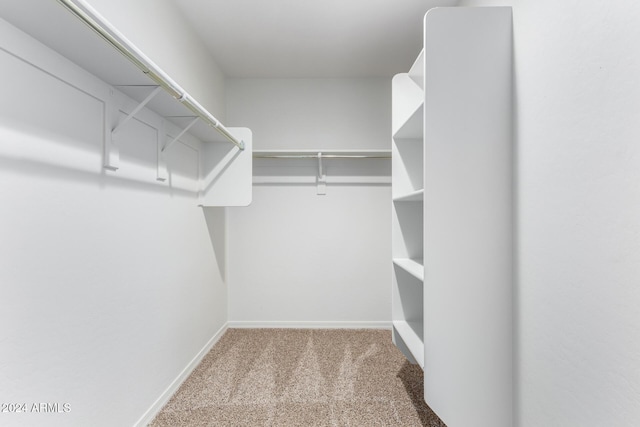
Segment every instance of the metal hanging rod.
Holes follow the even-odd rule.
[[[254,158],[275,159],[346,159],[391,159],[391,154],[374,155],[361,154],[326,154],[322,153],[312,154],[262,154],[254,152],[253,156]]]
[[[217,131],[241,150],[245,148],[244,142],[235,138],[222,123],[221,123],[164,72],[125,37],[110,23],[95,10],[83,0],[57,0],[73,14],[82,21],[135,65],[145,74],[172,96],[200,118],[208,125]]]

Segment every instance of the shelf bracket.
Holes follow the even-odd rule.
[[[162,90],[162,86],[156,86],[154,90],[136,107],[122,120],[115,126],[112,131],[112,135],[117,134],[128,121],[129,121],[141,110]]]
[[[322,154],[320,151],[317,155],[318,163],[317,186],[317,195],[326,195],[326,174],[324,173],[322,159]]]
[[[117,134],[128,121],[130,120],[152,100],[162,89],[160,86],[155,86],[152,92],[135,108],[123,119],[114,126],[115,119],[118,115],[119,111],[115,106],[114,95],[113,90],[110,90],[104,107],[104,168],[108,170],[115,171],[119,169],[119,160],[120,162],[119,148],[117,144]]]
[[[119,148],[115,142],[112,134],[113,124],[117,115],[117,110],[115,107],[114,95],[113,90],[110,89],[107,95],[104,103],[103,118],[104,122],[103,149],[103,167],[108,170],[115,171],[119,168],[119,163],[120,157],[119,152]]]
[[[192,121],[174,138],[167,144],[160,149],[163,153],[174,143],[188,131],[199,119],[199,117],[194,117]]]
[[[159,128],[156,129],[157,133],[157,172],[156,181],[164,182],[168,179],[168,175],[166,157],[164,153],[164,146],[166,142],[167,135],[165,129],[165,122],[166,121],[162,120]]]

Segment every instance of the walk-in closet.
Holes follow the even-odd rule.
[[[0,426],[173,426],[226,426],[629,427],[640,425],[640,269],[640,6],[634,2],[523,0],[327,0],[25,0],[0,2],[0,326]]]

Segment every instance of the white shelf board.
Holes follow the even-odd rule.
[[[32,13],[33,2],[10,2],[1,7],[2,18],[47,46],[64,56],[71,61],[122,93],[139,102],[143,100],[153,89],[156,83],[104,40],[90,29],[58,2],[38,2],[38,13]],[[147,108],[179,127],[184,127],[191,121],[195,114],[167,93],[162,91],[147,104]],[[229,143],[227,139],[200,119],[188,132],[203,142],[220,142]],[[184,118],[171,116],[189,116]]]
[[[393,326],[421,368],[424,368],[424,363],[423,322],[418,320],[417,322],[411,321],[409,322],[405,321],[393,320]]]
[[[396,197],[394,197],[393,201],[396,202],[418,202],[423,201],[424,195],[424,189],[420,189],[413,192]]]
[[[423,259],[396,258],[394,257],[393,261],[396,265],[403,269],[416,278],[424,282],[424,270]]]
[[[411,79],[422,89],[424,90],[424,49],[422,49],[416,60],[412,66],[408,74]]]
[[[416,108],[402,126],[397,130],[393,136],[394,139],[410,139],[419,140],[423,138],[424,106],[424,101],[416,106]]]
[[[200,153],[201,160],[200,169],[202,187],[200,194],[199,205],[204,207],[223,206],[248,206],[252,200],[252,170],[253,166],[252,147],[252,133],[250,129],[229,127],[228,129],[231,134],[245,143],[245,149],[241,150],[232,144],[204,144]]]
[[[399,73],[394,76],[392,80],[392,135],[395,135],[398,131],[425,101],[424,92],[409,75],[408,73]]]
[[[324,155],[337,155],[360,156],[378,157],[382,159],[386,159],[391,157],[391,150],[352,150],[330,149],[307,149],[303,150],[253,150],[254,157],[274,155],[286,156],[309,155],[316,155],[321,152]]]
[[[422,148],[423,142],[423,138],[421,134],[419,138],[402,138],[400,137],[394,138],[395,145],[400,149],[407,147],[417,146],[418,147]]]

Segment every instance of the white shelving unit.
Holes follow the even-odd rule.
[[[513,425],[512,310],[512,146],[511,9],[502,7],[483,8],[434,8],[426,14],[424,24],[424,48],[409,71],[395,76],[392,82],[392,241],[393,273],[392,296],[393,341],[411,362],[418,363],[424,370],[425,400],[449,427],[509,427]]]
[[[418,59],[409,73],[397,75],[392,82],[392,126],[394,130],[392,143],[393,247],[392,253],[394,270],[393,279],[393,342],[403,350],[408,359],[424,367],[424,341],[423,294],[424,290],[423,239],[422,226],[424,190],[423,164],[424,92],[419,83],[423,80],[423,66]]]

